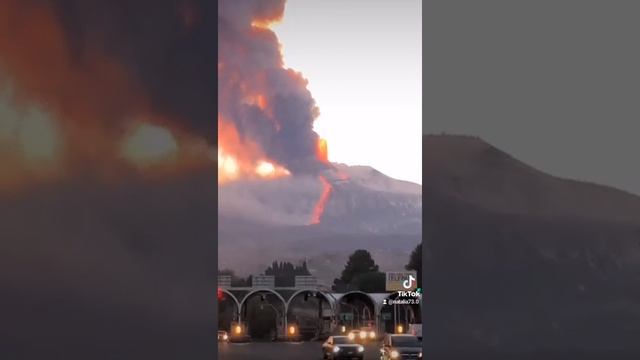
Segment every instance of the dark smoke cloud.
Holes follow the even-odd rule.
[[[77,62],[82,63],[85,54],[93,47],[98,47],[121,62],[150,98],[154,109],[159,109],[185,123],[187,128],[196,131],[205,139],[215,142],[216,61],[216,8],[213,1],[197,0],[188,1],[156,0],[129,1],[125,0],[106,1],[50,0],[69,40],[71,50]]]
[[[152,1],[0,0],[0,92],[12,88],[11,105],[18,107],[36,104],[60,126],[68,152],[85,160],[82,171],[77,171],[60,182],[32,185],[23,192],[0,191],[0,319],[0,354],[3,359],[195,359],[214,358],[215,315],[216,225],[217,205],[214,168],[207,173],[184,172],[164,181],[106,169],[99,154],[113,154],[122,136],[122,128],[146,115],[214,143],[216,139],[216,33],[213,1]],[[110,181],[98,181],[92,173],[106,172]],[[0,174],[12,169],[12,163],[0,163]]]
[[[316,155],[318,136],[313,130],[313,123],[318,114],[315,102],[307,88],[307,81],[298,73],[290,69],[285,69],[277,37],[271,30],[254,24],[263,24],[280,20],[284,12],[285,0],[221,0],[218,5],[218,44],[219,78],[218,82],[219,98],[219,113],[223,119],[233,123],[241,136],[258,143],[268,157],[284,165],[292,172],[312,172],[321,169],[322,165]],[[261,94],[266,101],[266,107],[262,108],[247,99]]]
[[[317,134],[311,129],[318,110],[302,76],[294,71],[284,68],[278,41],[274,33],[266,28],[252,26],[252,22],[265,23],[280,19],[284,12],[284,0],[226,0],[216,2],[201,0],[149,0],[129,1],[37,0],[29,1],[7,0],[0,3],[0,73],[6,72],[20,98],[43,103],[62,121],[72,123],[65,131],[76,132],[81,128],[93,127],[90,135],[103,134],[106,152],[125,124],[136,118],[150,116],[186,131],[190,131],[212,143],[216,143],[216,100],[219,100],[218,115],[233,123],[241,136],[259,144],[268,157],[281,163],[294,172],[317,170],[321,164],[316,158]],[[266,109],[246,103],[247,96],[263,95],[267,105]],[[219,73],[217,86],[215,70]]]
[[[19,100],[44,104],[62,122],[70,123],[66,130],[71,132],[91,126],[98,127],[96,132],[113,141],[109,134],[122,130],[122,125],[144,116],[155,116],[158,121],[167,122],[173,127],[191,132],[214,144],[216,140],[216,18],[216,9],[212,1],[196,0],[89,1],[75,0],[7,0],[0,2],[0,73],[4,73],[15,89]]]

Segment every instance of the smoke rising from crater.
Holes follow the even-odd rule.
[[[219,109],[220,121],[232,123],[242,139],[258,144],[268,158],[283,165],[293,173],[314,173],[326,166],[317,157],[318,136],[313,130],[313,122],[320,113],[307,87],[307,80],[299,73],[284,66],[279,42],[274,32],[269,29],[269,24],[281,20],[284,12],[285,0],[221,0],[218,6],[218,71]]]

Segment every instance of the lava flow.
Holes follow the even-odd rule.
[[[313,210],[311,219],[310,224],[319,224],[323,216],[326,204],[329,199],[333,189],[330,183],[323,174],[318,177],[323,186],[323,190],[319,199],[315,205]],[[328,155],[328,148],[326,139],[319,138],[317,145],[317,151],[316,156],[322,163],[329,164]]]
[[[321,196],[318,201],[314,207],[310,224],[319,224],[323,215],[325,208],[327,202],[330,197],[332,191],[332,187],[328,180],[324,176],[320,176],[319,178],[323,186],[323,190]]]

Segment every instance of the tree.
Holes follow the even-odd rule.
[[[341,275],[340,279],[346,283],[350,283],[356,275],[361,274],[378,271],[378,265],[376,265],[370,253],[366,250],[359,249],[361,250],[356,250],[353,254],[349,256],[347,263]]]
[[[266,275],[270,275],[274,276],[275,280],[275,285],[284,287],[287,286],[294,286],[295,282],[295,276],[309,276],[310,273],[307,267],[306,261],[303,261],[301,265],[294,266],[291,262],[280,262],[274,261],[271,266],[266,269],[264,273]]]
[[[413,270],[417,272],[418,286],[421,286],[422,282],[422,242],[416,246],[416,247],[412,252],[410,256],[409,263],[405,267],[406,270]]]
[[[351,285],[351,289],[370,293],[385,292],[386,279],[386,275],[381,272],[377,271],[375,272],[370,272],[356,275],[352,280]]]
[[[334,280],[333,291],[344,292],[355,290],[374,292],[379,291],[384,291],[384,274],[379,271],[379,267],[375,263],[370,253],[366,250],[357,250],[350,255],[340,278]],[[382,278],[382,284],[380,280]]]

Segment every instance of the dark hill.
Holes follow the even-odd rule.
[[[424,140],[423,223],[425,242],[425,337],[427,346],[435,358],[465,358],[470,354],[504,358],[525,358],[524,354],[538,353],[537,358],[599,358],[614,350],[625,356],[640,353],[640,347],[636,340],[640,334],[640,246],[640,197],[602,186],[552,177],[525,165],[477,138],[449,136],[426,136]]]

